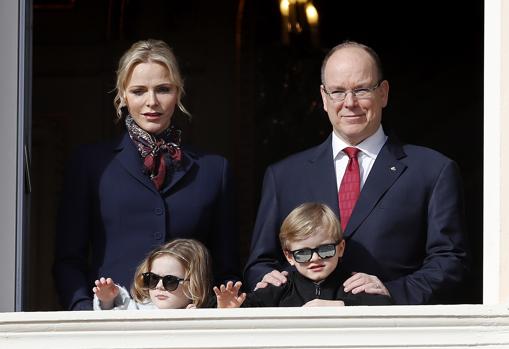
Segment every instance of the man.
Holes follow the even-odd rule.
[[[341,218],[346,244],[341,270],[345,271],[345,291],[355,293],[364,292],[391,296],[396,304],[424,304],[452,302],[453,292],[463,280],[468,269],[467,249],[464,233],[464,219],[461,181],[456,163],[437,152],[423,147],[401,144],[395,139],[386,136],[381,125],[382,110],[388,103],[389,84],[383,77],[379,57],[370,47],[354,42],[346,42],[330,50],[322,65],[322,85],[320,89],[324,107],[334,131],[324,143],[268,167],[265,175],[262,196],[251,244],[251,252],[245,270],[245,280],[249,289],[264,287],[269,283],[276,285],[286,282],[286,274],[290,267],[284,258],[277,237],[281,223],[290,211],[303,202],[318,201],[327,204]],[[350,182],[350,189],[358,194],[346,193],[341,181]]]

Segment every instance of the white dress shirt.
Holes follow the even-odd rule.
[[[387,137],[384,132],[382,126],[380,125],[377,131],[372,135],[354,147],[359,148],[358,158],[361,184],[361,190],[380,151],[387,139]],[[337,185],[338,192],[339,190],[340,184],[348,164],[349,157],[341,150],[347,147],[352,147],[340,138],[333,132],[332,135],[332,146]]]

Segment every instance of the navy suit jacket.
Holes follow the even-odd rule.
[[[468,268],[467,248],[465,239],[464,212],[461,180],[456,163],[439,153],[427,148],[411,145],[402,145],[390,138],[381,150],[362,189],[360,196],[344,232],[346,242],[345,253],[340,265],[344,277],[350,276],[352,272],[363,272],[377,276],[383,281],[396,304],[425,304],[441,302],[455,302],[450,297],[453,290],[463,280]],[[340,217],[331,137],[318,146],[294,155],[271,166],[266,170],[261,201],[252,238],[250,255],[245,270],[245,280],[250,290],[271,270],[291,270],[281,251],[278,234],[282,222],[292,209],[304,202],[320,202],[328,205]]]
[[[159,193],[147,175],[143,174],[143,166],[139,153],[126,132],[119,141],[80,147],[73,156],[67,170],[57,228],[54,274],[57,289],[63,306],[67,309],[91,309],[93,281],[101,276],[110,277],[117,283],[130,288],[136,268],[152,249],[173,238],[193,238],[202,241],[211,253],[216,282],[239,279],[238,238],[235,221],[231,174],[227,160],[219,156],[201,154],[184,148],[181,167],[175,171],[165,187]]]

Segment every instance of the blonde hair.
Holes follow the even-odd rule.
[[[282,223],[281,229],[279,235],[280,242],[283,250],[289,250],[289,243],[304,240],[315,233],[319,229],[323,229],[333,240],[338,242],[342,241],[342,233],[339,221],[335,214],[327,205],[319,203],[305,203],[292,210]]]
[[[178,108],[184,113],[189,116],[191,115],[182,104],[181,98],[184,94],[184,84],[180,72],[176,58],[171,49],[164,41],[149,39],[136,42],[124,53],[119,62],[117,73],[116,86],[116,95],[113,102],[117,115],[117,119],[120,120],[124,117],[122,109],[126,107],[125,94],[126,87],[129,78],[135,66],[141,63],[146,63],[153,62],[158,63],[164,66],[168,69],[172,83],[176,86],[178,93]]]
[[[176,239],[161,246],[150,252],[143,262],[139,265],[135,273],[133,284],[131,288],[131,293],[133,297],[137,302],[144,303],[150,298],[148,289],[144,287],[142,274],[151,270],[152,264],[155,259],[163,255],[168,255],[177,259],[182,265],[185,271],[184,279],[189,280],[188,287],[184,289],[184,293],[192,302],[197,308],[201,307],[205,304],[210,293],[212,284],[211,277],[212,276],[210,255],[206,247],[199,241],[192,239]]]

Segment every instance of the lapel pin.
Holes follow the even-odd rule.
[[[393,166],[389,169],[392,171],[396,171],[396,167],[394,166]]]

